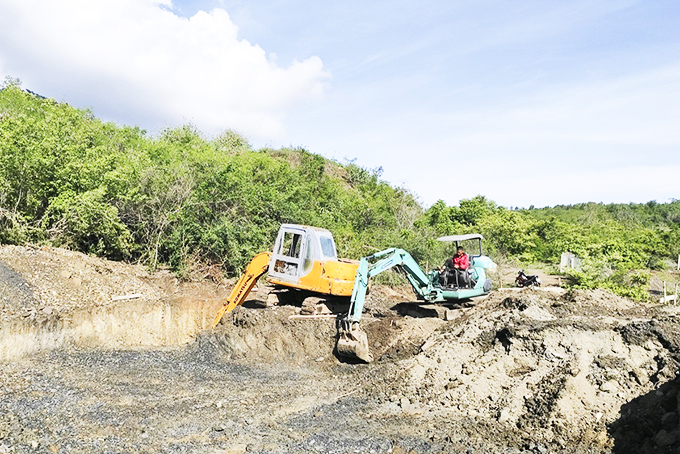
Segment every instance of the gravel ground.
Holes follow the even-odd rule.
[[[329,375],[303,367],[290,368],[283,365],[257,367],[219,360],[206,349],[195,346],[161,351],[93,351],[61,350],[44,353],[3,366],[0,397],[0,452],[58,452],[63,453],[126,452],[200,453],[205,452],[255,452],[270,453],[305,452],[348,453],[425,452],[446,450],[446,443],[434,443],[426,436],[401,435],[398,425],[371,417],[371,402],[363,396],[353,396],[354,366],[340,366]]]

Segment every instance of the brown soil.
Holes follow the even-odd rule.
[[[555,452],[624,453],[677,452],[680,447],[680,418],[678,409],[680,334],[677,307],[639,304],[602,291],[565,292],[546,277],[543,289],[502,289],[485,298],[459,304],[429,305],[416,303],[409,288],[372,287],[362,321],[375,361],[369,365],[348,363],[334,354],[337,319],[324,316],[299,318],[300,305],[267,306],[263,292],[254,292],[244,306],[226,315],[214,330],[212,320],[233,283],[179,282],[168,272],[150,274],[138,266],[111,262],[60,249],[3,246],[0,255],[0,452],[330,452],[404,452],[539,453]]]

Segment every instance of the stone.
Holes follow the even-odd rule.
[[[676,441],[675,436],[666,431],[667,430],[662,429],[662,430],[658,432],[654,438],[654,441],[658,447],[667,447],[672,445]]]
[[[458,381],[454,379],[451,379],[450,381],[446,383],[444,387],[446,390],[450,390],[456,388],[458,385]]]
[[[661,419],[662,425],[666,428],[672,429],[676,427],[678,424],[678,415],[674,412],[668,412],[663,415]]]
[[[511,416],[511,412],[508,408],[504,408],[498,413],[498,417],[497,418],[498,422],[505,422],[509,420]]]
[[[605,392],[612,393],[614,393],[617,389],[617,385],[616,381],[612,380],[611,380],[604,383],[600,386],[600,389]]]
[[[444,314],[444,320],[449,321],[450,321],[454,320],[460,316],[460,311],[449,310],[445,310],[447,311]]]

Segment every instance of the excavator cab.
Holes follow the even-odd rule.
[[[337,250],[331,232],[325,229],[297,224],[281,224],[272,252],[262,252],[252,259],[216,317],[214,327],[224,314],[242,304],[261,276],[268,272],[267,282],[283,289],[295,289],[325,295],[349,297],[352,292],[358,261],[337,258]]]
[[[296,280],[299,276],[302,269],[302,252],[305,235],[304,228],[298,228],[291,226],[282,226],[279,232],[274,248],[272,259],[269,266],[269,275],[274,276],[282,280]],[[304,249],[308,249],[307,244]]]
[[[313,271],[315,261],[323,263],[329,261],[338,262],[336,249],[332,234],[326,230],[313,227],[289,224],[283,224],[280,229],[275,243],[271,262],[268,271],[270,277],[287,282],[296,282]]]
[[[437,238],[437,241],[453,243],[454,252],[459,246],[463,246],[469,258],[469,266],[467,270],[468,275],[465,283],[456,283],[455,288],[467,290],[465,292],[461,292],[461,296],[477,296],[476,292],[481,294],[488,293],[491,289],[491,282],[488,278],[485,270],[495,268],[495,266],[489,257],[483,255],[482,243],[483,237],[481,234],[474,233],[472,234],[454,235]],[[438,275],[431,275],[433,285],[441,285],[441,281]],[[464,295],[468,289],[472,290],[471,295]]]
[[[351,295],[358,262],[345,259],[338,259],[334,240],[330,231],[315,227],[292,224],[283,224],[277,236],[268,270],[268,281],[275,285],[306,290],[328,295],[343,296]]]

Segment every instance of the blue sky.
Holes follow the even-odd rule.
[[[98,117],[124,124],[137,124],[151,132],[190,121],[208,137],[230,128],[240,131],[257,147],[299,146],[341,162],[352,160],[367,168],[382,167],[385,181],[410,189],[426,206],[441,198],[451,205],[480,193],[504,206],[540,206],[586,202],[664,202],[680,197],[680,3],[671,1],[405,1],[337,2],[237,0],[101,0],[96,2],[33,0],[0,0],[0,74],[20,78],[24,87],[78,107],[90,107]]]

